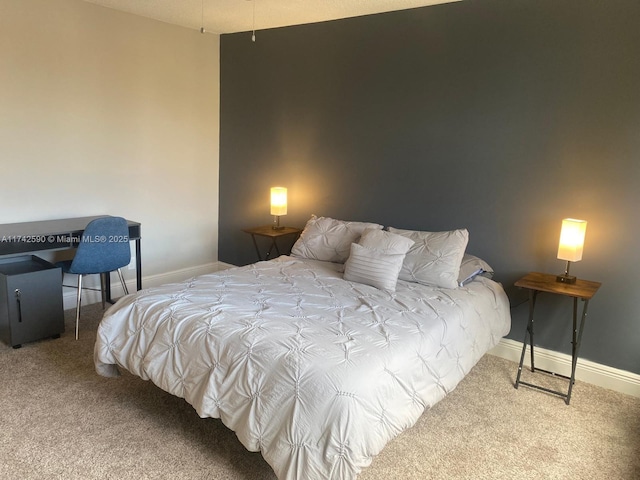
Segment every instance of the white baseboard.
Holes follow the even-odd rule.
[[[218,270],[224,270],[230,268],[235,267],[235,265],[222,262],[219,261],[218,264]]]
[[[169,283],[179,282],[196,276],[214,272],[228,268],[233,266],[222,262],[212,262],[212,263],[144,277],[142,282],[143,288],[154,287]],[[65,310],[75,308],[77,296],[77,290],[74,288],[69,288],[63,287],[63,305]],[[83,289],[82,296],[82,304],[86,305],[101,302],[101,295],[99,291]],[[118,278],[117,274],[112,274],[111,280],[112,298],[117,298],[123,295],[123,289]],[[93,275],[86,278],[86,286],[99,289],[99,275]],[[136,292],[136,278],[125,280],[129,292]],[[65,275],[65,285],[74,285],[76,281],[75,275]]]
[[[602,387],[640,398],[640,375],[593,362],[579,357],[576,369],[576,380]],[[537,367],[564,375],[570,376],[571,370],[571,356],[535,346],[535,363]],[[503,338],[498,345],[487,353],[519,363],[523,344],[517,341]],[[530,352],[527,348],[524,365],[530,366]]]

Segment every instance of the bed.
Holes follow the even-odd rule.
[[[413,425],[422,413],[451,392],[482,356],[510,331],[508,300],[501,286],[486,276],[489,267],[477,258],[463,276],[462,267],[470,257],[463,252],[454,258],[456,287],[450,288],[420,282],[420,270],[409,261],[411,249],[421,242],[401,231],[387,232],[375,226],[342,222],[352,226],[336,236],[323,230],[319,242],[308,222],[291,255],[194,278],[184,282],[151,288],[123,297],[106,312],[99,326],[95,348],[95,367],[100,376],[118,376],[120,367],[189,402],[200,416],[220,418],[249,451],[260,451],[280,480],[353,479],[393,437]],[[354,244],[375,255],[362,261]],[[372,250],[362,240],[375,237]],[[315,226],[327,217],[312,217]],[[398,237],[409,238],[411,242],[399,241]]]

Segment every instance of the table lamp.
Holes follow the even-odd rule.
[[[576,276],[569,275],[570,263],[580,261],[582,257],[587,222],[583,220],[568,218],[562,220],[562,224],[558,250],[557,258],[563,260],[567,261],[565,273],[557,276],[556,280],[561,283],[572,284],[576,283]]]
[[[274,217],[274,225],[271,227],[275,230],[279,230],[284,229],[284,226],[280,226],[280,221],[279,223],[280,216],[287,214],[287,188],[281,187],[271,187],[271,205],[270,212]]]

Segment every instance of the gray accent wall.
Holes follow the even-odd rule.
[[[640,2],[633,0],[467,0],[460,2],[417,9],[257,32],[255,44],[249,32],[221,36],[221,63],[219,260],[239,265],[257,260],[251,237],[241,229],[270,223],[269,187],[279,185],[289,188],[289,213],[281,220],[285,225],[302,227],[311,214],[350,220],[371,221],[400,228],[435,231],[466,227],[471,234],[467,251],[482,257],[495,268],[495,279],[503,283],[512,304],[512,329],[508,337],[522,342],[527,318],[526,294],[512,284],[529,270],[562,274],[565,263],[555,258],[562,217],[575,217],[589,221],[583,260],[572,265],[574,275],[604,284],[590,304],[580,357],[640,375],[640,305],[638,301],[640,214]],[[537,313],[536,345],[571,354],[571,300],[541,293]]]

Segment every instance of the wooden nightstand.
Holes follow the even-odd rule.
[[[263,226],[247,229],[243,229],[243,231],[251,235],[259,261],[268,260],[274,249],[277,255],[278,256],[282,255],[276,241],[278,238],[290,235],[299,235],[302,230],[294,227],[283,227],[279,229],[275,229],[269,225],[267,226]],[[257,236],[269,238],[271,241],[269,248],[263,259],[256,238]]]
[[[517,377],[514,387],[518,388],[520,384],[524,385],[563,397],[568,406],[571,398],[572,388],[575,381],[575,373],[579,350],[589,302],[598,290],[602,283],[578,279],[575,284],[564,284],[556,281],[556,275],[533,272],[526,275],[516,282],[514,286],[529,289],[529,317],[524,339],[522,352],[519,364]],[[572,348],[572,362],[571,373],[569,377],[535,367],[534,360],[534,346],[533,337],[534,311],[537,295],[541,292],[556,294],[573,298],[573,325]],[[527,347],[527,341],[529,339],[531,359],[531,372],[539,371],[569,380],[569,384],[567,393],[553,390],[526,382],[520,380]],[[579,328],[577,323],[578,309],[578,299],[584,302]]]

